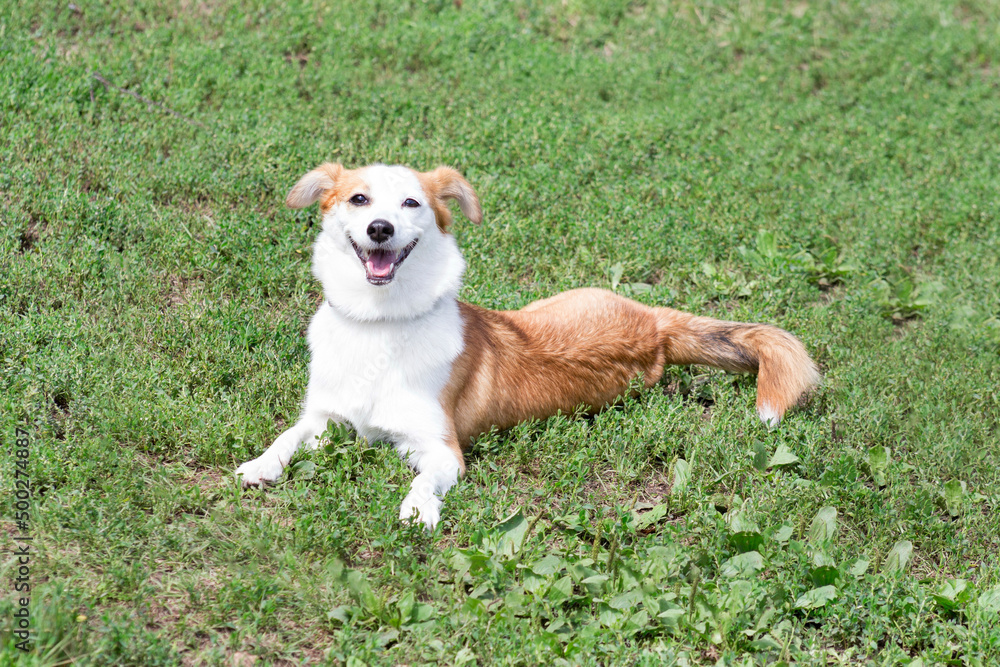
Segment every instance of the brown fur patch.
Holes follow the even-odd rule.
[[[788,332],[770,325],[729,322],[697,316],[666,308],[658,308],[661,329],[667,336],[667,364],[705,364],[729,371],[758,373],[758,387],[757,408],[771,410],[780,418],[801,395],[819,382],[819,372],[800,341]]]
[[[491,311],[462,303],[460,307],[465,329],[465,349],[453,368],[451,380],[442,398],[447,412],[453,415],[458,440],[464,447],[474,436],[494,426],[505,429],[525,419],[549,417],[559,411],[571,413],[581,404],[598,411],[621,396],[641,374],[647,387],[657,382],[662,372],[663,354],[654,318],[645,306],[600,290],[575,290],[532,304],[519,311]]]
[[[665,364],[708,364],[728,371],[758,371],[758,407],[765,405],[779,416],[818,380],[818,372],[801,343],[789,333],[769,325],[728,322],[696,316],[666,308],[652,308],[604,290],[581,288],[533,303],[518,311],[490,311],[460,302],[460,310],[464,326],[465,347],[453,368],[450,380],[441,401],[451,419],[457,444],[464,448],[473,437],[493,427],[506,428],[526,419],[546,418],[560,411],[570,413],[582,404],[597,412],[633,388],[639,376],[647,388],[659,381]]]
[[[325,191],[320,201],[321,211],[325,214],[332,208],[346,201],[358,193],[370,196],[368,183],[363,178],[364,169],[354,170],[345,170],[342,166],[333,186]]]
[[[292,208],[304,208],[319,200],[321,212],[325,214],[334,206],[359,193],[368,195],[368,186],[363,177],[364,169],[349,170],[337,163],[325,163],[303,176],[290,191],[286,198],[286,204]]]
[[[460,173],[450,167],[440,167],[430,172],[415,172],[427,196],[434,211],[439,229],[443,232],[447,232],[452,222],[452,216],[447,204],[448,200],[456,200],[463,214],[474,223],[480,223],[482,219],[482,212],[478,198],[473,188]]]
[[[339,178],[343,168],[340,164],[330,163],[324,163],[306,174],[295,184],[286,197],[286,205],[294,209],[307,207],[319,200],[327,190],[333,187]]]

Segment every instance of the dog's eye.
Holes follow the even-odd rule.
[[[369,202],[368,198],[364,195],[359,193],[351,197],[349,201],[353,204],[357,206],[362,206],[368,204]]]
[[[415,208],[420,206],[419,202],[411,198],[407,198],[403,203],[403,207]]]

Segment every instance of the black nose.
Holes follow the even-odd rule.
[[[366,230],[369,237],[377,243],[381,243],[391,238],[394,232],[393,225],[387,221],[379,219],[370,223]]]

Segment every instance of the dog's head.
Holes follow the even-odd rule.
[[[445,291],[457,289],[464,265],[449,230],[452,219],[447,203],[455,199],[466,218],[478,223],[482,216],[477,196],[469,183],[454,169],[443,167],[423,173],[399,166],[375,165],[354,170],[328,162],[307,173],[289,192],[286,202],[291,208],[302,208],[319,201],[323,222],[323,231],[317,245],[314,268],[333,306],[343,302],[344,310],[366,318],[415,312],[430,297],[435,301]]]

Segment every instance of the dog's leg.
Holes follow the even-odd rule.
[[[306,409],[297,423],[280,435],[268,449],[259,457],[243,464],[235,471],[235,475],[242,478],[243,487],[259,485],[277,480],[292,457],[304,443],[309,449],[315,449],[318,445],[317,437],[325,431],[329,416],[326,412],[312,411]]]
[[[420,440],[407,438],[399,442],[396,447],[397,451],[418,473],[412,482],[410,491],[402,503],[400,511],[400,519],[406,521],[420,520],[428,530],[433,530],[440,518],[440,509],[443,503],[443,497],[464,472],[464,461],[457,439],[451,435],[446,441],[430,439]]]

